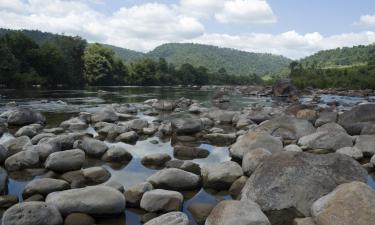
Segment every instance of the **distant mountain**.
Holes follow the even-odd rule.
[[[168,44],[164,44],[147,53],[143,53],[127,49],[105,44],[102,45],[113,50],[117,55],[128,63],[134,62],[146,58],[156,59],[161,58],[165,58],[167,62],[171,63],[178,67],[186,63],[188,63],[196,67],[202,66],[207,68],[211,71],[217,71],[222,68],[225,68],[228,74],[237,75],[249,75],[254,73],[258,75],[274,74],[276,76],[280,73],[284,74],[291,60],[285,57],[277,55],[262,53],[254,53],[219,47],[208,45],[185,43],[172,43]],[[22,30],[22,32],[29,36],[38,43],[41,43],[53,39],[61,35],[45,32],[28,30]],[[4,29],[0,29],[0,36],[12,30]]]
[[[320,51],[299,61],[303,67],[313,67],[325,69],[340,68],[346,68],[356,66],[366,65],[370,59],[370,58],[375,52],[375,44],[371,44],[366,46],[362,45],[351,47],[347,47],[339,48],[328,50]]]

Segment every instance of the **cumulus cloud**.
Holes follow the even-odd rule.
[[[359,22],[357,22],[354,24],[368,27],[375,27],[375,14],[373,15],[362,15],[360,18]]]

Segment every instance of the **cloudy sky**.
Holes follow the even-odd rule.
[[[294,59],[300,58],[323,49],[374,43],[375,39],[375,0],[218,0],[82,0],[0,0],[0,27],[15,29],[36,29],[50,32],[81,36],[92,42],[101,42],[144,52],[148,51],[161,44],[171,42],[188,42],[209,44],[255,52],[268,52],[276,54],[281,54]]]

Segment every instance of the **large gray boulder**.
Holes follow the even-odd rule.
[[[368,125],[370,124],[374,124],[375,122],[375,104],[363,104],[365,105],[360,105],[355,107],[350,110],[345,112],[339,116],[338,123],[346,129],[349,134],[354,135],[360,134],[363,128]]]
[[[37,152],[33,151],[22,151],[20,152],[15,154],[6,159],[5,164],[4,162],[5,168],[9,171],[14,171],[26,169],[30,168],[34,168],[38,167],[39,163],[39,155]]]
[[[91,122],[95,123],[98,122],[115,122],[119,120],[119,118],[117,114],[113,108],[111,107],[106,107],[100,111],[93,114],[91,118]]]
[[[147,128],[148,126],[148,121],[143,119],[135,119],[133,120],[132,120],[126,123],[126,125],[128,128],[137,132],[139,132],[143,130],[143,128]]]
[[[306,120],[300,119],[290,116],[282,116],[263,122],[257,127],[256,131],[264,131],[276,137],[280,137],[287,140],[297,140],[301,137],[308,135],[315,132],[315,128],[310,122]]]
[[[6,154],[7,157],[11,156],[17,153],[22,151],[26,146],[28,146],[32,145],[30,138],[26,136],[23,136],[19,137],[10,139],[3,143],[3,146],[7,149]]]
[[[189,224],[189,220],[185,213],[179,212],[169,212],[171,213],[167,213],[153,219],[144,224],[145,225],[187,225]]]
[[[28,137],[32,138],[38,134],[38,133],[42,131],[43,127],[42,125],[38,124],[32,124],[20,128],[15,134],[16,137],[24,136],[28,136]]]
[[[57,192],[50,193],[46,199],[46,203],[56,206],[62,215],[67,215],[71,213],[76,212],[97,215],[110,215],[123,213],[125,209],[125,198],[123,194],[115,189],[110,187],[104,186],[92,186],[79,189],[74,189]]]
[[[353,138],[349,135],[347,133],[341,132],[337,132],[321,131],[303,137],[299,139],[298,144],[304,148],[307,149],[316,149],[333,150],[337,150],[344,147],[352,147],[353,145]]]
[[[225,190],[229,188],[235,180],[243,175],[243,172],[241,167],[238,163],[231,161],[227,161],[221,163],[204,167],[203,167],[202,171],[203,185],[204,187],[211,188],[219,190]]]
[[[43,202],[24,202],[15,205],[5,211],[2,220],[2,225],[63,225],[63,219],[57,208],[51,204],[47,204]]]
[[[74,149],[72,150],[68,150],[60,152],[56,152],[49,155],[45,163],[45,167],[48,169],[58,172],[63,172],[81,169],[84,163],[85,159],[85,154],[82,150],[78,149]]]
[[[250,177],[242,191],[241,200],[245,201],[250,200],[254,201],[259,204],[263,211],[288,209],[293,207],[306,216],[310,216],[310,208],[314,201],[333,190],[337,185],[348,182],[355,181],[367,182],[367,173],[358,162],[351,158],[341,154],[334,153],[323,155],[317,155],[301,152],[281,152],[269,156],[255,171]]]
[[[268,218],[263,213],[259,207],[259,205],[251,201],[244,202],[231,200],[226,200],[221,202],[212,210],[205,223],[205,225],[270,225]]]
[[[104,154],[102,157],[102,160],[108,162],[115,162],[119,163],[123,162],[127,162],[131,161],[133,157],[132,156],[125,148],[118,146],[111,146]]]
[[[333,191],[314,202],[311,209],[311,213],[317,225],[370,225],[374,224],[375,212],[375,192],[372,188],[365,184],[360,182],[351,182],[339,186]]]
[[[220,123],[228,124],[232,123],[233,120],[238,113],[238,112],[233,111],[219,110],[211,110],[207,115],[208,118]]]
[[[124,192],[127,203],[127,207],[138,207],[140,206],[140,202],[144,193],[148,191],[150,191],[154,189],[151,183],[147,182],[142,182],[131,187]]]
[[[84,150],[87,155],[94,157],[100,157],[107,151],[108,147],[104,142],[91,138],[86,137],[82,139],[84,140],[77,140],[74,147],[77,148]]]
[[[267,159],[268,156],[272,155],[272,153],[265,149],[261,148],[257,148],[250,152],[246,153],[242,161],[242,168],[244,173],[248,176],[250,176],[263,161]]]
[[[152,104],[152,107],[156,109],[156,110],[165,111],[173,111],[176,107],[176,103],[174,101],[166,100],[158,100]]]
[[[200,177],[197,175],[180,169],[174,168],[167,168],[169,169],[164,169],[158,172],[147,179],[147,181],[151,183],[155,188],[174,190],[179,190],[177,191],[186,190],[193,190],[198,188],[200,184]]]
[[[31,181],[26,185],[24,190],[23,193],[23,198],[27,198],[35,194],[39,194],[45,196],[52,192],[65,190],[70,188],[70,187],[69,183],[63,180],[48,178],[42,178],[40,179],[36,179]]]
[[[19,108],[9,113],[11,114],[8,115],[8,120],[7,121],[9,125],[16,126],[23,126],[31,124],[44,124],[46,123],[46,119],[45,118],[41,113],[37,112],[34,111],[30,109]]]
[[[175,191],[171,191],[159,189],[155,189],[144,193],[140,203],[141,208],[147,211],[152,212],[156,212],[161,211],[165,212],[178,211],[181,209],[183,201],[183,197],[181,193]]]
[[[76,117],[77,118],[72,118],[68,120],[64,121],[60,124],[60,127],[67,130],[75,131],[79,131],[86,130],[89,126],[86,122],[81,119]]]
[[[182,159],[190,159],[201,158],[205,158],[209,155],[209,151],[205,149],[201,148],[186,146],[181,145],[177,145],[173,147],[174,156],[177,158]]]
[[[201,174],[201,169],[199,165],[200,164],[195,163],[191,161],[181,160],[170,160],[164,165],[168,168],[175,168],[179,169],[196,174],[200,176]]]
[[[49,155],[60,150],[58,146],[53,144],[43,143],[42,144],[34,145],[32,145],[24,147],[24,150],[27,151],[34,151],[38,153],[40,162],[44,162]]]
[[[337,121],[338,113],[336,112],[323,112],[319,113],[319,118],[315,121],[315,126],[319,127],[323,125],[328,123],[335,122]]]
[[[272,153],[278,152],[283,150],[283,145],[280,139],[274,137],[267,133],[263,132],[249,132],[242,136],[231,146],[230,151],[231,156],[238,159],[242,159],[245,154],[254,150],[258,148],[262,148],[267,150],[271,152]]]
[[[365,156],[370,156],[375,155],[375,135],[361,135],[357,137],[355,145],[355,148],[359,149]]]
[[[200,119],[188,118],[183,118],[185,119],[180,118],[178,119],[174,119],[172,122],[172,127],[173,131],[179,135],[187,135],[194,134],[199,132],[203,129],[203,125],[201,120]]]

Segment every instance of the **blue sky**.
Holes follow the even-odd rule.
[[[146,52],[161,44],[171,42],[190,42],[216,45],[222,47],[228,47],[247,51],[280,54],[296,59],[312,54],[320,50],[346,46],[375,43],[375,0],[220,0],[161,0],[157,1],[139,0],[0,0],[0,27],[15,29],[37,29],[50,32],[81,36],[92,42],[101,42],[135,50]]]

